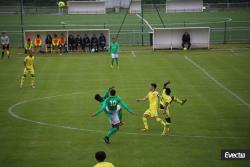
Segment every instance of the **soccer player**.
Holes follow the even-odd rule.
[[[61,54],[67,52],[67,50],[65,38],[63,33],[61,33],[60,41],[59,45],[60,51]]]
[[[108,162],[104,162],[104,161],[106,158],[106,153],[103,151],[98,151],[97,153],[96,151],[95,157],[98,162],[94,167],[114,167],[114,165],[112,163]]]
[[[56,34],[54,34],[54,37],[52,41],[53,51],[59,53],[59,47],[60,41]]]
[[[31,51],[29,51],[29,55],[25,57],[24,62],[24,69],[23,76],[21,78],[20,88],[22,88],[25,80],[28,74],[32,75],[31,76],[31,84],[32,88],[35,88],[35,69],[34,60],[34,56],[33,56]]]
[[[91,51],[90,39],[86,33],[83,38],[83,42],[82,40],[83,44],[82,43],[83,48],[82,49],[86,51],[84,52]]]
[[[4,55],[5,50],[8,58],[9,59],[10,58],[9,45],[9,39],[8,35],[4,32],[2,32],[1,40],[2,48],[2,56],[1,57],[3,60],[4,56]]]
[[[106,144],[110,144],[110,140],[111,136],[115,134],[119,129],[120,123],[121,123],[119,117],[118,113],[121,108],[120,105],[124,108],[130,113],[133,114],[133,112],[122,99],[118,96],[116,96],[116,91],[115,89],[111,89],[110,92],[110,96],[102,103],[102,107],[96,113],[92,114],[92,117],[94,117],[98,115],[103,112],[106,114],[109,120],[112,127],[109,129],[105,137],[104,136],[104,140]]]
[[[106,49],[106,38],[102,32],[99,37],[99,42],[100,50],[103,51]]]
[[[91,39],[91,50],[95,51],[93,52],[98,52],[98,40],[95,34],[94,33]]]
[[[27,53],[32,52],[33,44],[31,39],[29,38],[28,38],[25,45],[25,54],[29,54]]]
[[[164,83],[163,90],[160,103],[160,109],[162,112],[164,116],[164,118],[166,122],[166,127],[164,133],[163,131],[163,135],[169,134],[170,132],[171,117],[170,114],[170,106],[173,101],[178,103],[182,105],[184,105],[186,103],[187,99],[181,100],[178,98],[174,96],[170,96],[171,92],[171,89],[167,86],[171,83],[170,82],[169,80],[168,82]]]
[[[76,46],[75,47],[76,51],[78,51],[82,50],[82,39],[80,35],[78,33],[75,39]]]
[[[144,128],[141,130],[144,132],[148,132],[149,130],[148,124],[147,120],[149,116],[150,117],[154,119],[158,122],[162,124],[164,127],[163,133],[165,132],[166,124],[163,120],[158,117],[158,110],[159,94],[156,90],[157,86],[155,83],[151,83],[150,88],[150,90],[146,97],[142,99],[138,99],[135,101],[141,102],[139,101],[144,101],[148,100],[149,102],[149,109],[148,109],[144,112],[142,120],[143,120]]]
[[[119,49],[119,43],[115,40],[117,39],[113,37],[112,40],[111,44],[110,42],[110,46],[109,50],[111,53],[112,60],[111,64],[111,68],[115,67],[114,66],[114,61],[116,61],[117,68],[119,69],[118,57]]]
[[[71,33],[68,37],[68,47],[70,52],[73,52],[75,45],[75,39],[73,35]]]
[[[46,37],[45,42],[45,52],[48,53],[48,49],[50,49],[51,54],[52,52],[52,38],[50,34],[49,33]]]
[[[42,42],[39,34],[37,34],[37,36],[34,41],[35,47],[35,53],[39,53],[41,49]]]
[[[110,92],[113,88],[114,90],[114,87],[111,87],[107,89],[102,96],[100,94],[96,94],[95,96],[95,100],[97,101],[102,105],[105,100],[110,96]],[[118,114],[120,121],[120,125],[123,125],[122,118],[122,109],[120,109],[118,113]],[[120,105],[117,107],[121,108]]]

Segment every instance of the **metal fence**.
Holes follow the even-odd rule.
[[[196,22],[188,21],[176,23],[166,23],[165,26],[168,27],[211,27],[211,43],[250,43],[250,21],[236,21],[228,19],[226,20],[212,21]],[[152,31],[145,23],[143,28],[145,32],[142,32],[142,26],[138,17],[138,24],[124,24],[120,33],[119,38],[120,43],[126,45],[150,45],[150,32]],[[106,24],[106,23],[94,25],[71,24],[59,23],[43,25],[31,25],[25,24],[23,28],[26,30],[37,30],[42,29],[46,30],[57,29],[81,29],[106,28],[110,30],[112,36],[116,35],[119,28],[120,24]],[[23,35],[21,32],[20,21],[17,19],[16,24],[0,24],[0,31],[6,31],[10,37],[12,46],[21,47],[23,42],[22,39]],[[29,6],[24,6],[23,10],[25,15],[56,15],[58,10],[56,6],[47,7]],[[250,3],[233,3],[229,4],[225,3],[220,3],[218,4],[204,4],[208,10],[214,10],[223,9],[221,10],[233,9],[250,8]],[[7,15],[18,14],[20,15],[20,6],[0,6],[0,14]],[[156,12],[154,7],[152,4],[148,4],[143,7],[145,13],[154,15]],[[156,5],[160,12],[165,12],[165,4],[159,4],[161,5]],[[164,26],[161,24],[157,24],[151,23],[152,28],[159,28]],[[126,9],[124,10],[120,10],[120,15],[124,13]],[[114,10],[110,10],[110,13],[115,13]]]
[[[219,10],[236,9],[243,9],[250,8],[250,2],[243,2],[241,3],[204,3],[204,10],[207,11]],[[56,4],[53,6],[39,6],[27,5],[23,6],[23,13],[29,15],[39,15],[43,14],[50,15],[56,15],[58,12],[58,8]],[[109,0],[111,1],[106,1],[106,7],[108,12],[111,13],[118,13],[124,11],[121,9],[127,9],[129,4],[128,0],[124,1],[120,1],[112,0],[114,1]],[[0,14],[16,14],[20,13],[20,6],[16,5],[18,6],[0,6]],[[155,12],[155,8],[153,4],[143,4],[143,9],[145,13],[151,13]],[[155,5],[158,9],[161,12],[166,12],[166,4],[155,4]],[[119,12],[117,12],[116,8],[120,8]],[[67,13],[67,8],[65,8],[65,13]]]

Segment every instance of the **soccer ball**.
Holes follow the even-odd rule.
[[[59,7],[61,8],[65,7],[65,3],[62,1],[61,0],[58,4]]]
[[[188,49],[185,47],[182,49],[185,51]]]
[[[95,52],[95,49],[93,48],[92,47],[91,52]]]

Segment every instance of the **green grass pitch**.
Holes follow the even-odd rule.
[[[99,150],[106,150],[108,156],[107,161],[113,162],[116,166],[123,167],[127,166],[136,167],[161,167],[166,166],[171,167],[180,166],[191,167],[198,166],[231,167],[235,166],[240,167],[249,166],[249,161],[220,161],[220,149],[245,149],[250,148],[250,111],[249,107],[250,99],[250,70],[249,66],[250,60],[250,50],[230,50],[218,51],[214,50],[188,51],[152,51],[146,48],[123,48],[120,57],[120,69],[110,69],[110,58],[108,53],[86,54],[42,55],[35,55],[37,83],[35,90],[31,88],[28,78],[23,89],[18,88],[21,74],[22,76],[24,55],[18,55],[19,50],[13,50],[11,60],[0,60],[0,164],[7,167],[48,167],[91,166],[95,165],[94,153]],[[150,82],[156,82],[160,92],[163,83],[167,79],[171,80],[172,93],[181,98],[187,98],[188,102],[183,106],[174,103],[171,109],[173,122],[171,136],[159,136],[163,128],[153,121],[149,121],[150,131],[148,136],[140,132],[142,125],[142,114],[147,108],[148,103],[137,103],[134,99],[146,96]],[[110,86],[115,86],[118,93],[135,112],[134,116],[124,111],[124,125],[117,134],[113,136],[111,145],[106,145],[102,140],[109,125],[106,117],[102,114],[94,119],[89,116],[101,106],[93,99],[94,93],[101,93]],[[238,100],[230,91],[243,101]],[[17,118],[9,113],[15,113]],[[134,50],[135,56],[130,52]],[[191,63],[195,62],[198,67]]]

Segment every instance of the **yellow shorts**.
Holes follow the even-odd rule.
[[[26,75],[30,74],[33,75],[35,74],[34,68],[28,69],[24,68],[24,70],[23,74]]]
[[[149,115],[151,117],[158,117],[158,114],[157,109],[151,110],[153,109],[149,109],[145,111],[144,114],[145,115]]]

